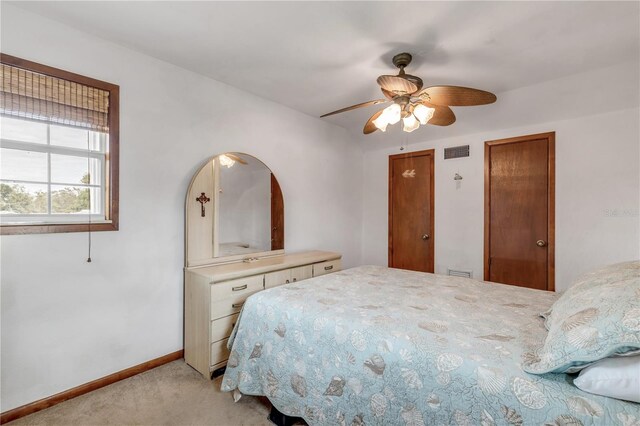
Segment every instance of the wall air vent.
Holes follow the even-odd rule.
[[[472,278],[474,276],[473,275],[472,271],[468,270],[447,269],[447,275],[451,276],[468,278]]]
[[[456,158],[469,157],[469,145],[462,146],[450,147],[444,149],[444,159],[451,159]]]

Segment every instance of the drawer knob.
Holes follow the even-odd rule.
[[[242,307],[244,303],[245,302],[239,302],[241,303],[236,303],[232,304],[232,308],[237,309]]]
[[[297,280],[297,278],[293,278],[293,282],[296,282]]]
[[[325,266],[324,269],[326,271],[332,270],[333,269],[333,265],[329,265],[331,266]]]
[[[247,289],[247,285],[245,283],[245,285],[233,287],[232,290],[233,291],[239,291]]]
[[[291,283],[289,282],[291,281],[287,279],[285,282],[287,284]]]

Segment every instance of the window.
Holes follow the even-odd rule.
[[[5,234],[118,230],[118,86],[26,61],[2,54],[0,97],[0,232]]]

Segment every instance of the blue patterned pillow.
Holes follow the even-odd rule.
[[[534,352],[524,355],[523,366],[524,371],[535,374],[576,372],[592,363],[609,356],[624,356],[640,352],[640,261],[632,261],[609,266],[583,276],[554,303],[551,314],[547,319],[549,331],[543,345]]]

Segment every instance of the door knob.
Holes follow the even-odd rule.
[[[548,244],[543,240],[538,240],[536,243],[538,247],[544,247]]]
[[[428,240],[430,238],[428,234],[423,234],[422,236],[422,240]]]

